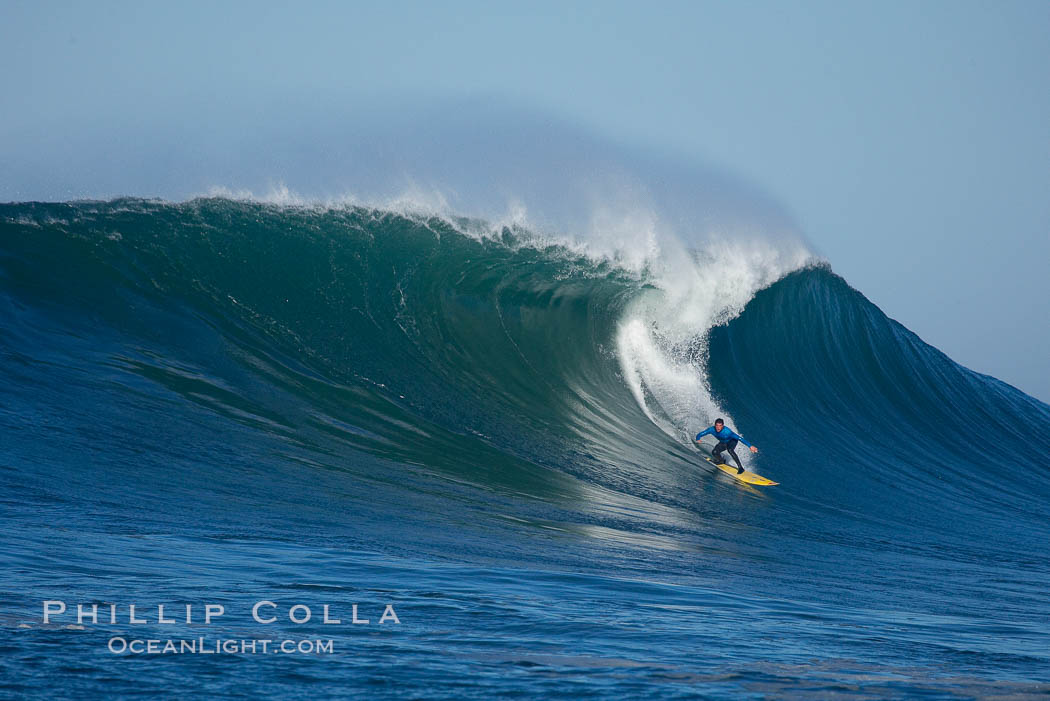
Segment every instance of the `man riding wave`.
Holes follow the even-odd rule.
[[[695,441],[699,443],[702,437],[708,435],[714,435],[719,442],[712,449],[713,458],[716,464],[724,464],[721,451],[728,451],[738,466],[738,474],[744,473],[744,469],[735,451],[738,442],[747,446],[753,453],[757,453],[758,449],[725,425],[722,418],[718,418],[712,426],[697,434]]]

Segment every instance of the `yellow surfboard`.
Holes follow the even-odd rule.
[[[768,479],[756,473],[746,470],[742,473],[738,473],[737,468],[725,464],[715,463],[713,459],[705,456],[706,460],[717,467],[724,472],[743,482],[754,485],[768,486],[777,485],[780,483]]]

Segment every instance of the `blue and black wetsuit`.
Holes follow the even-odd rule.
[[[716,463],[722,463],[723,459],[721,455],[721,451],[728,451],[736,463],[741,473],[743,468],[740,460],[735,452],[735,448],[739,442],[750,448],[751,444],[742,437],[734,432],[727,426],[723,425],[722,431],[717,431],[713,425],[697,435],[695,439],[698,442],[704,435],[714,435],[719,441],[716,446],[712,449],[713,457]]]

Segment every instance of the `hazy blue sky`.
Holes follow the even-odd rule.
[[[497,3],[493,2],[364,3],[0,2],[0,199],[62,199],[139,188],[127,194],[182,196],[207,185],[242,185],[237,168],[280,171],[280,162],[234,156],[237,141],[252,149],[255,117],[275,134],[296,131],[296,105],[351,113],[379,100],[493,97],[556,116],[596,136],[728,170],[780,201],[831,266],[893,317],[968,367],[1000,377],[1046,401],[1050,390],[1050,2]],[[339,144],[319,143],[305,123],[292,146],[319,157]],[[214,171],[215,152],[229,154],[229,171]],[[339,138],[368,139],[360,128]],[[280,158],[292,158],[287,138]]]

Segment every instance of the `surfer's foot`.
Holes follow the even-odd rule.
[[[743,473],[745,471],[743,467],[738,467],[737,473],[738,475]]]

